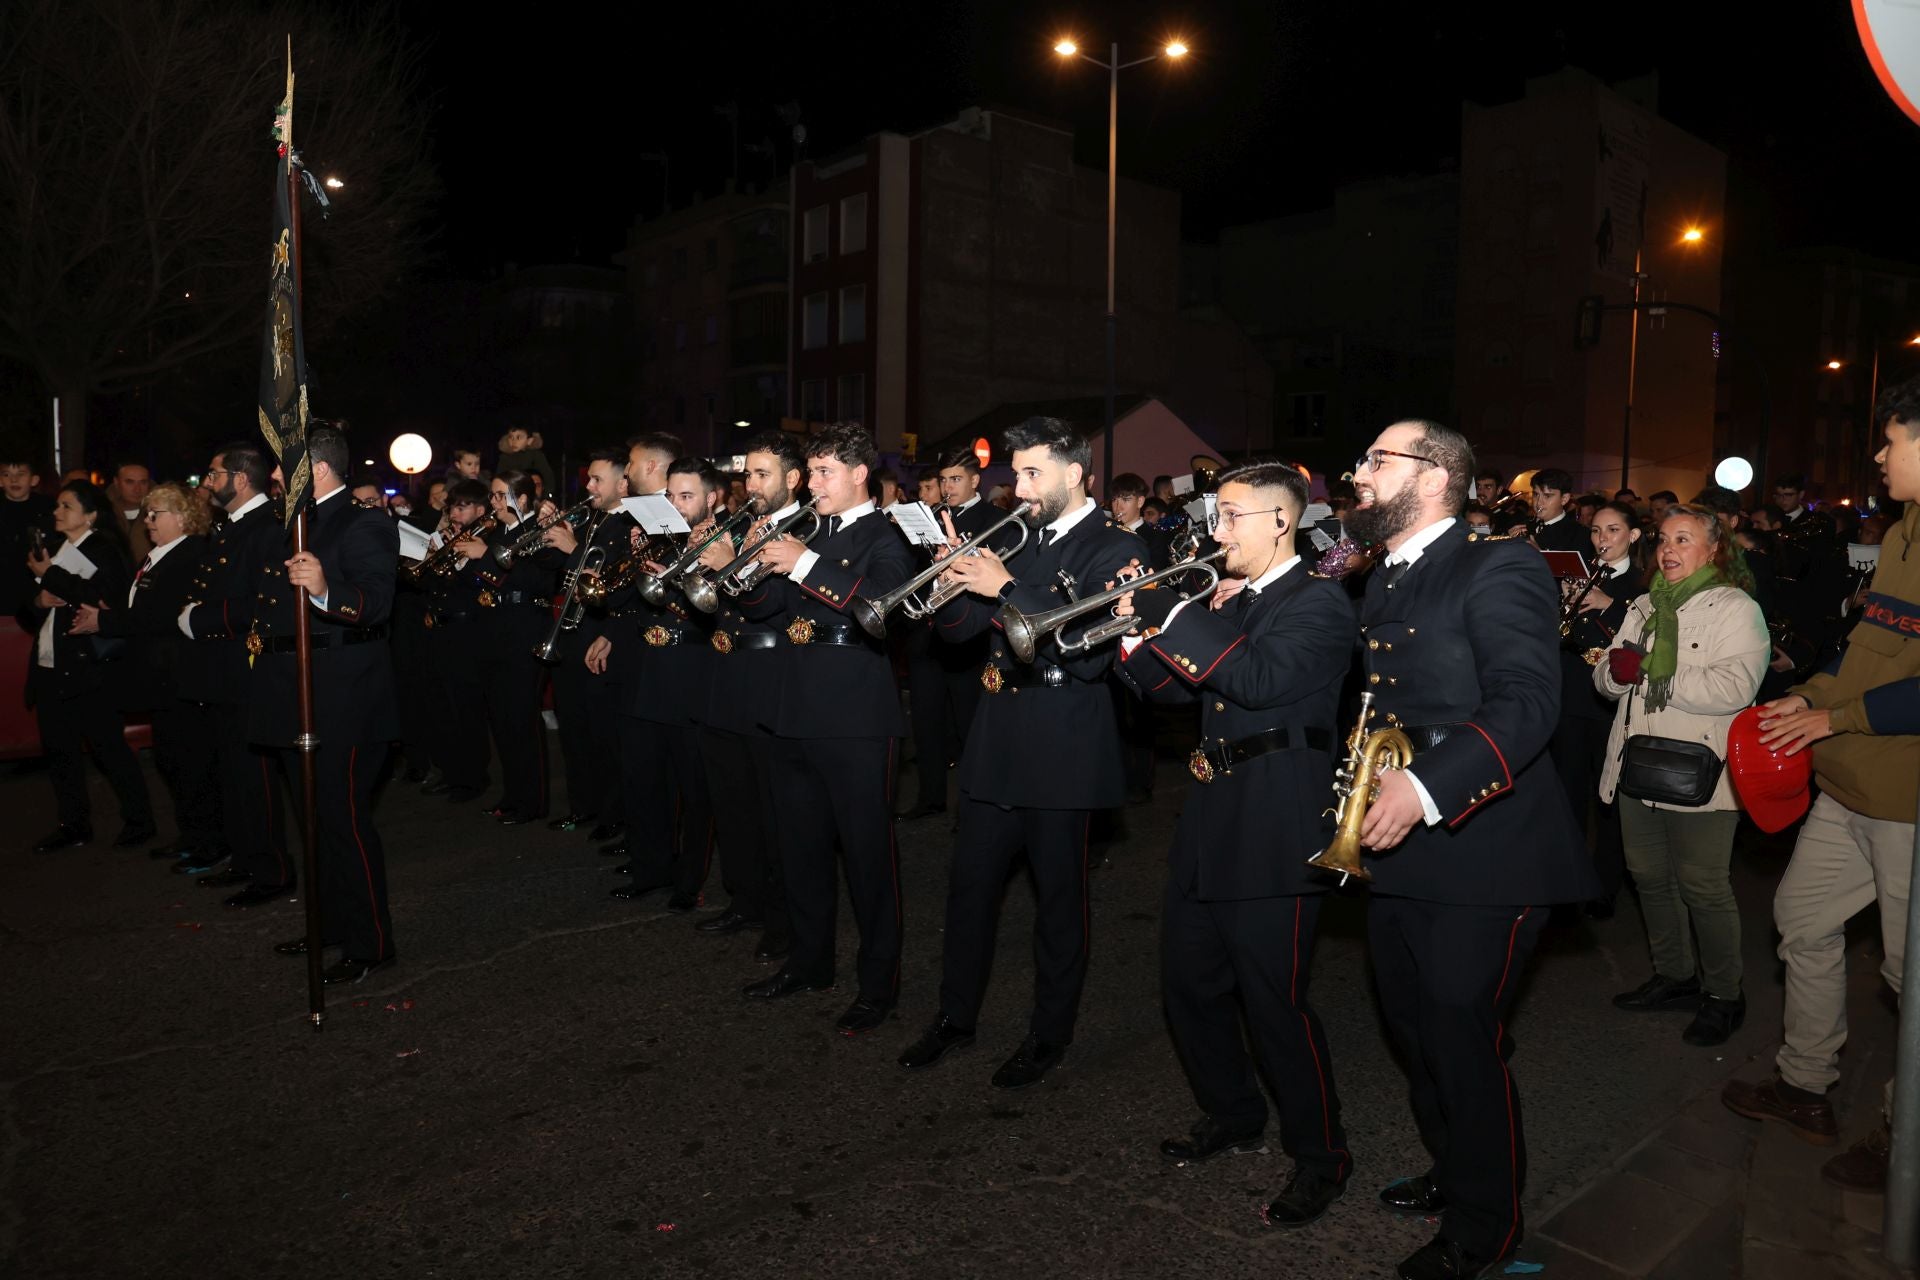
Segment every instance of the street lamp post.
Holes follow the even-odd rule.
[[[1642,288],[1649,277],[1642,269],[1642,249],[1637,247],[1633,272],[1633,294],[1630,327],[1630,343],[1627,393],[1623,416],[1622,451],[1620,488],[1630,488],[1632,422],[1637,372],[1637,355]],[[1690,226],[1679,236],[1682,246],[1693,247],[1701,245],[1705,234],[1698,226]]]
[[[1110,44],[1110,59],[1103,61],[1081,51],[1074,40],[1064,37],[1054,45],[1054,52],[1065,58],[1079,57],[1109,71],[1109,111],[1105,334],[1106,379],[1104,413],[1102,500],[1106,499],[1114,472],[1114,437],[1116,402],[1117,360],[1116,253],[1117,231],[1117,140],[1118,78],[1120,71],[1151,62],[1163,56],[1174,60],[1185,56],[1189,48],[1179,39],[1170,40],[1160,51],[1122,64],[1117,41]]]

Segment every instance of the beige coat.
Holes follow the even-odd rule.
[[[1666,708],[1650,714],[1645,705],[1645,680],[1630,690],[1614,682],[1605,659],[1594,668],[1594,688],[1619,704],[1610,733],[1599,797],[1607,803],[1615,798],[1623,746],[1628,733],[1705,742],[1724,761],[1729,724],[1737,713],[1752,704],[1767,669],[1772,647],[1762,612],[1754,600],[1738,588],[1727,586],[1700,591],[1679,608],[1679,655]],[[1652,599],[1644,594],[1632,603],[1614,645],[1640,641],[1653,615]],[[1738,809],[1727,772],[1723,769],[1713,798],[1698,811]],[[1631,725],[1626,724],[1631,703]]]

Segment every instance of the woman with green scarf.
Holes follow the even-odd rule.
[[[1735,547],[1714,512],[1694,506],[1672,506],[1659,525],[1651,590],[1632,603],[1619,633],[1594,675],[1595,689],[1618,702],[1600,792],[1603,801],[1615,800],[1624,745],[1631,736],[1643,734],[1705,744],[1724,762],[1728,727],[1736,714],[1751,704],[1766,670],[1771,648],[1762,611],[1750,595],[1735,584]],[[1654,972],[1643,986],[1615,997],[1615,1006],[1633,1013],[1688,1008],[1696,1015],[1681,1037],[1691,1045],[1723,1044],[1744,1018],[1739,914],[1730,885],[1731,851],[1738,820],[1737,804],[1724,768],[1711,799],[1697,807],[1682,807],[1618,794],[1626,864],[1638,888]]]

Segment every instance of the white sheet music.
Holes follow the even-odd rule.
[[[690,527],[668,499],[658,494],[623,499],[622,506],[635,520],[642,530],[650,534],[678,534],[690,532]]]
[[[400,543],[400,554],[403,559],[418,561],[425,559],[432,545],[432,538],[428,533],[404,521],[397,521],[396,525],[399,533]]]
[[[947,541],[944,528],[925,502],[917,502],[898,503],[887,508],[887,512],[912,544],[919,546],[939,546]]]
[[[89,559],[71,542],[64,542],[52,559],[52,565],[63,569],[84,581],[92,578],[97,573],[97,566]]]

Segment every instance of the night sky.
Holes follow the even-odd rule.
[[[1182,64],[1149,64],[1121,76],[1121,172],[1182,190],[1188,236],[1203,239],[1229,224],[1324,206],[1340,181],[1446,167],[1456,152],[1460,101],[1502,101],[1520,95],[1525,77],[1571,63],[1611,80],[1657,71],[1662,115],[1732,154],[1732,167],[1776,207],[1783,243],[1833,243],[1911,259],[1911,201],[1920,169],[1920,131],[1885,97],[1862,54],[1846,0],[1819,0],[1790,23],[1728,6],[1541,5],[1450,14],[1451,5],[1394,7],[1359,3],[1108,3],[1058,7],[1021,3],[708,3],[608,17],[584,5],[516,6],[508,23],[472,19],[476,10],[405,0],[399,11],[421,54],[448,201],[435,265],[453,275],[487,276],[509,263],[607,261],[636,213],[658,211],[665,153],[673,203],[719,191],[729,172],[729,124],[714,108],[739,104],[742,181],[765,181],[769,162],[743,149],[771,137],[783,171],[793,148],[776,108],[797,101],[812,157],[828,156],[881,129],[912,131],[942,122],[967,105],[1008,105],[1074,125],[1083,162],[1104,168],[1105,73],[1084,62],[1066,64],[1049,51],[1056,34],[1072,31],[1086,48],[1119,38],[1124,58],[1141,56],[1175,33],[1195,50]]]

